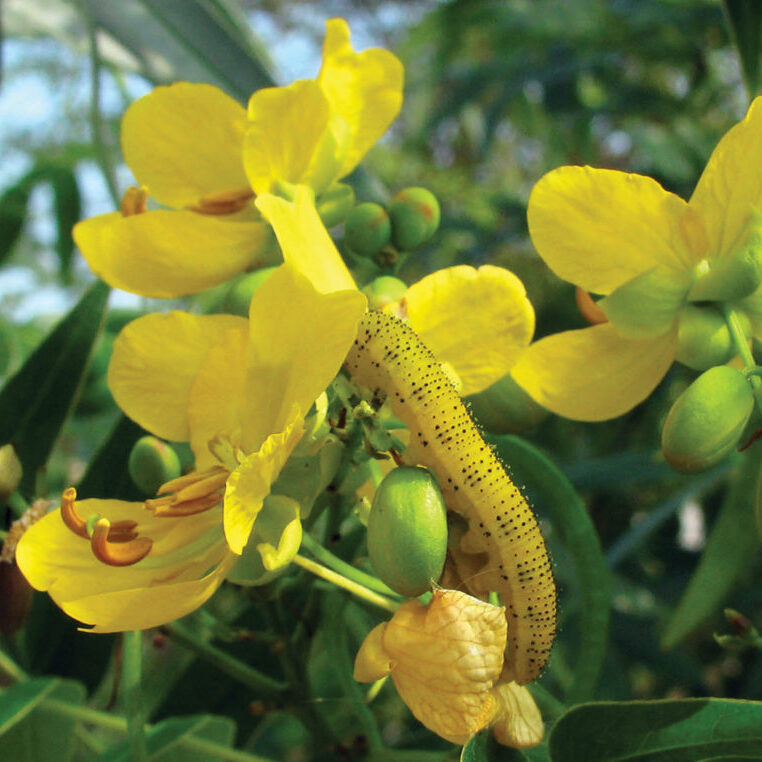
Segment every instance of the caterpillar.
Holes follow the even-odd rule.
[[[401,456],[405,464],[426,466],[437,476],[447,507],[463,518],[469,527],[462,536],[454,565],[470,572],[460,578],[471,593],[484,599],[490,591],[498,592],[506,609],[508,635],[503,678],[525,684],[537,678],[546,664],[555,635],[556,617],[556,590],[547,550],[534,513],[492,449],[486,444],[456,390],[429,349],[402,320],[382,312],[368,312],[360,322],[357,336],[344,364],[355,383],[386,395],[395,414],[410,430],[410,444]]]

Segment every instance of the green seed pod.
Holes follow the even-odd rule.
[[[368,522],[367,541],[370,560],[374,570],[382,580],[394,590],[408,597],[418,596],[431,588],[431,584],[439,579],[443,570],[447,547],[447,530],[446,507],[441,493],[432,474],[426,469],[415,467],[400,467],[389,473],[377,488],[373,501]]]
[[[667,461],[674,469],[682,473],[695,473],[707,470],[720,462],[736,447],[754,407],[753,390],[743,373],[728,366],[716,366],[704,372],[681,394],[672,407],[662,428],[662,450]]]
[[[341,183],[335,183],[326,189],[316,200],[316,208],[321,219],[326,228],[331,228],[344,222],[355,205],[355,192],[351,186]]]
[[[153,436],[144,436],[135,443],[131,451],[128,462],[128,471],[135,485],[146,495],[154,495],[162,484],[177,478],[181,475],[181,468],[179,459],[173,448],[164,442]]]
[[[344,240],[347,246],[357,255],[371,257],[377,253],[390,242],[391,234],[391,224],[389,216],[386,210],[378,204],[366,202],[353,207],[346,220],[344,230]]]
[[[257,290],[277,268],[273,267],[266,267],[240,276],[233,282],[222,303],[222,310],[227,313],[248,318],[251,299]]]
[[[509,373],[484,390],[466,398],[479,424],[488,432],[499,434],[507,434],[520,433],[537,425],[548,416],[548,411],[533,400],[513,378]]]
[[[404,251],[414,250],[431,238],[439,227],[440,219],[440,209],[439,202],[433,194],[426,189],[418,187],[405,188],[393,197],[388,206],[392,227],[392,239],[395,246]]]
[[[362,288],[362,291],[366,296],[368,300],[368,308],[372,310],[380,310],[389,304],[398,301],[403,298],[407,290],[407,285],[401,280],[395,277],[389,276],[379,276]]]
[[[693,369],[700,371],[728,362],[737,351],[725,320],[718,310],[712,307],[697,307],[693,305],[686,305],[681,310],[679,315],[676,360]],[[748,335],[750,328],[746,315],[739,310],[738,314],[744,330]]]

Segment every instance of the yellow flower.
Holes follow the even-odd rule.
[[[390,674],[400,695],[417,719],[431,730],[452,743],[463,744],[484,728],[492,726],[499,743],[520,748],[535,746],[542,740],[543,720],[526,687],[501,681],[507,631],[504,607],[493,606],[456,590],[435,590],[428,606],[411,599],[403,604],[389,621],[378,625],[367,636],[356,657],[354,676],[359,682],[369,682]]]
[[[762,336],[762,292],[757,275],[731,283],[728,272],[751,272],[760,268],[750,250],[758,231],[757,211],[762,203],[762,178],[757,170],[762,154],[762,99],[755,99],[745,119],[731,129],[716,147],[689,202],[685,202],[650,178],[611,170],[566,166],[548,173],[535,186],[529,199],[528,218],[530,234],[538,253],[558,276],[593,294],[606,295],[599,303],[610,322],[552,335],[532,344],[515,366],[511,374],[538,403],[562,416],[595,422],[621,415],[648,396],[676,358],[680,312],[692,303],[728,304],[749,318],[754,336]]]
[[[321,294],[289,264],[284,264],[262,285],[252,303],[249,320],[231,316],[198,316],[180,312],[146,315],[129,324],[116,339],[108,379],[114,398],[127,415],[155,435],[168,440],[189,441],[196,459],[195,471],[161,487],[159,497],[142,504],[111,500],[77,500],[73,490],[65,491],[60,509],[46,516],[25,534],[17,549],[18,565],[33,587],[47,591],[64,611],[101,632],[152,627],[190,612],[206,600],[231,570],[248,543],[261,557],[262,571],[271,572],[291,560],[301,538],[298,504],[286,497],[268,496],[271,486],[302,435],[304,418],[313,402],[335,376],[355,335],[357,322],[365,308],[365,298],[354,289]]]
[[[75,226],[74,238],[92,270],[112,286],[148,296],[167,298],[192,293],[224,282],[237,273],[276,261],[269,227],[262,222],[253,203],[255,195],[271,190],[274,181],[307,185],[317,192],[352,170],[397,115],[402,101],[403,67],[391,53],[376,49],[354,53],[346,21],[328,20],[321,70],[316,80],[299,81],[288,87],[264,89],[253,94],[248,111],[218,89],[204,84],[179,83],[157,89],[129,106],[122,123],[122,147],[125,160],[143,188],[129,190],[119,212],[94,217]],[[147,192],[167,209],[146,210]]]
[[[507,269],[488,265],[475,268],[464,264],[435,271],[409,287],[401,300],[387,306],[385,310],[408,320],[413,330],[442,363],[451,368],[460,384],[460,394],[467,396],[482,391],[507,374],[531,341],[534,330],[534,311],[521,280]]]

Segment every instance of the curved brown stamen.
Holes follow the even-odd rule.
[[[119,567],[132,565],[143,559],[151,550],[152,542],[149,538],[141,537],[125,542],[113,543],[109,540],[111,525],[108,519],[102,518],[96,522],[91,539],[91,547],[96,558],[105,564]]]
[[[575,292],[576,303],[581,314],[590,324],[594,325],[608,322],[608,318],[601,308],[597,305],[588,292],[577,286]]]
[[[187,207],[189,210],[198,213],[208,215],[223,215],[232,214],[243,209],[254,196],[254,192],[249,188],[239,188],[205,195],[201,197],[196,205]]]
[[[108,538],[109,542],[121,543],[130,541],[138,537],[137,526],[137,522],[129,520],[123,520],[111,523]]]
[[[144,186],[137,187],[131,186],[126,190],[121,202],[120,209],[122,216],[126,217],[147,212],[148,187]]]
[[[77,535],[85,539],[89,539],[86,521],[81,518],[78,513],[75,506],[76,498],[76,491],[74,487],[69,487],[62,493],[60,510],[62,519],[65,525],[73,532]]]

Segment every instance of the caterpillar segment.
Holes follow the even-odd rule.
[[[503,679],[526,684],[538,677],[548,660],[556,629],[556,591],[549,557],[535,515],[491,448],[485,443],[459,395],[433,355],[404,322],[383,312],[368,312],[360,322],[357,337],[344,365],[356,383],[386,396],[396,416],[404,422],[410,431],[410,442],[401,459],[409,465],[424,465],[436,474],[448,509],[466,520],[451,522],[448,565],[445,581],[460,579],[469,593],[484,599],[490,591],[498,592],[506,609],[508,636]]]

